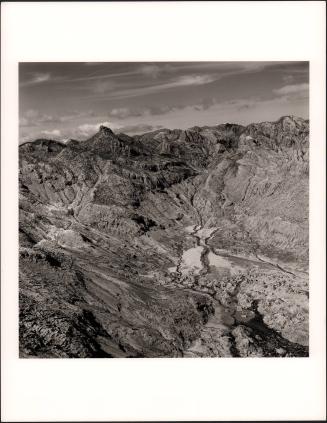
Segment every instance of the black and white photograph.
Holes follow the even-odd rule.
[[[307,357],[309,353],[309,277],[309,62],[237,62],[23,62],[19,64],[19,349],[21,358],[59,358],[260,357]]]
[[[326,421],[326,3],[318,1],[137,1],[1,2],[1,421],[33,422]]]

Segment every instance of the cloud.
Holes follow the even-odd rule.
[[[59,120],[51,115],[45,114],[43,114],[38,111],[34,109],[29,109],[20,117],[19,124],[22,127],[33,126],[37,126],[44,123],[58,122]]]
[[[135,97],[139,96],[143,96],[163,91],[174,88],[192,86],[205,85],[220,79],[220,75],[212,75],[206,74],[204,75],[186,75],[178,77],[173,79],[168,82],[159,84],[135,88],[117,90],[116,93],[114,90],[110,95],[110,99],[119,99]],[[99,100],[103,99],[104,100],[108,100],[108,95],[101,95],[94,97]],[[83,98],[90,98],[90,96],[82,97]]]
[[[143,133],[155,131],[155,130],[163,128],[163,126],[161,125],[156,125],[144,124],[140,123],[142,124],[129,125],[121,127],[116,130],[116,132],[120,132],[125,133],[130,135],[139,134],[143,134]]]
[[[71,111],[69,114],[60,116],[55,116],[41,113],[40,111],[33,109],[29,109],[23,113],[19,120],[20,127],[28,127],[39,126],[45,123],[63,123],[76,120],[76,119],[86,117],[91,117],[95,116],[94,110],[87,110],[82,112],[76,111]]]
[[[295,79],[293,75],[284,75],[283,78],[282,78],[285,83],[289,84],[295,81],[293,80]]]
[[[80,118],[89,117],[93,117],[95,116],[95,112],[92,110],[87,110],[85,111],[71,111],[70,114],[64,115],[57,118],[55,119],[59,122],[67,122],[75,120]]]
[[[203,98],[199,103],[191,105],[177,105],[167,106],[169,105],[147,107],[143,107],[135,109],[131,109],[127,107],[117,108],[112,109],[108,114],[108,117],[113,119],[124,120],[130,118],[141,117],[148,118],[152,116],[159,116],[164,115],[182,110],[189,108],[200,111],[208,110],[216,104],[217,104],[217,99],[213,98]]]
[[[34,79],[31,81],[34,83],[39,83],[44,82],[50,80],[50,73],[38,73],[34,75]]]
[[[199,111],[203,111],[207,110],[211,108],[217,104],[217,102],[216,98],[212,98],[214,97],[210,98],[205,98],[203,99],[198,103],[190,106],[191,107],[196,110]],[[185,106],[188,107],[190,107],[189,106]],[[183,108],[185,108],[184,106]],[[179,107],[178,109],[180,109]]]
[[[22,87],[29,86],[39,84],[50,80],[51,78],[51,77],[50,73],[34,73],[31,79],[24,82],[19,85]]]
[[[165,63],[161,62],[153,63],[135,63],[121,68],[119,72],[114,71],[118,68],[113,68],[110,63],[91,63],[84,63],[84,75],[74,76],[72,74],[60,77],[52,77],[52,81],[62,83],[64,88],[64,83],[71,83],[70,89],[72,89],[72,85],[82,91],[80,99],[87,99],[108,100],[110,95],[110,99],[121,99],[132,97],[144,96],[157,93],[174,88],[205,85],[210,83],[232,75],[257,72],[265,68],[267,64],[260,62],[177,62]],[[97,71],[101,71],[101,74],[89,73],[88,68],[92,67],[98,65]]]
[[[198,103],[194,104],[182,105],[178,105],[170,106],[166,105],[157,107],[152,107],[148,109],[147,110],[143,115],[148,116],[164,115],[170,113],[176,112],[182,110],[191,108],[198,111],[203,111],[207,110],[211,108],[217,104],[217,99],[213,97],[208,97],[201,99]]]
[[[112,118],[120,120],[124,120],[133,117],[147,117],[164,115],[168,113],[174,112],[190,107],[189,105],[174,105],[172,106],[165,105],[161,106],[143,107],[136,109],[131,109],[127,107],[119,108],[115,108],[111,110],[108,114],[109,118]],[[197,105],[190,105],[198,110],[206,110],[216,104],[216,100],[213,98],[207,98],[196,104]]]
[[[152,64],[147,64],[145,65],[144,65],[139,69],[141,73],[152,78],[156,78],[161,72],[160,66]]]
[[[55,130],[45,131],[47,130],[43,131],[42,130],[42,134],[50,137],[61,137],[61,131],[57,129],[53,129]]]
[[[187,75],[181,76],[169,82],[162,84],[145,87],[144,90],[150,92],[155,92],[171,88],[186,86],[198,85],[202,85],[207,84],[219,79],[219,76],[215,75],[203,74],[205,75]]]
[[[95,93],[103,93],[108,92],[114,89],[116,85],[116,84],[114,81],[110,80],[95,80],[90,87],[91,91]]]
[[[197,85],[201,85],[210,83],[218,79],[219,78],[215,75],[191,75],[187,76],[183,76],[179,77],[176,81],[171,84],[173,86],[182,86]]]
[[[109,116],[119,119],[124,119],[130,117],[136,117],[144,115],[146,113],[146,109],[134,110],[128,109],[130,108],[124,107],[126,108],[115,108],[110,111]]]
[[[69,83],[93,81],[99,81],[108,79],[112,78],[116,78],[130,76],[135,75],[138,73],[134,70],[130,71],[123,71],[114,73],[106,72],[105,74],[95,75],[90,75],[79,77],[73,77],[69,76],[69,77],[60,78],[60,82],[63,83]],[[96,63],[100,65],[102,64],[100,63]]]
[[[19,126],[21,127],[25,127],[29,126],[29,120],[25,117],[21,117],[19,120]]]
[[[283,95],[294,94],[309,90],[309,84],[307,83],[301,83],[303,84],[286,85],[278,89],[274,89],[273,92],[278,95]]]
[[[255,107],[255,104],[251,103],[243,103],[245,104],[241,104],[237,106],[236,105],[236,110],[238,111],[242,111],[250,109]]]
[[[119,108],[115,108],[110,111],[108,115],[109,117],[121,120],[126,119],[132,117],[143,117],[161,115],[185,107],[183,106],[169,106],[166,105],[164,106],[143,107],[135,109],[131,109],[127,107]]]
[[[99,128],[100,125],[98,124],[83,124],[79,126],[78,127],[76,133],[77,138],[78,136],[87,137],[94,134]],[[107,122],[102,124],[105,126],[109,126]]]

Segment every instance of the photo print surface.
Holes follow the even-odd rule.
[[[101,62],[45,63],[19,64],[19,346],[21,358],[212,357],[305,357],[309,355],[309,242],[309,62]]]

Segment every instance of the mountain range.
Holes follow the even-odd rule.
[[[274,122],[253,123],[247,126],[226,123],[214,126],[194,127],[184,130],[161,129],[153,132],[131,136],[114,132],[103,125],[95,135],[84,141],[70,140],[66,143],[42,138],[19,146],[19,343],[21,357],[250,357],[279,357],[308,356],[309,332],[308,242],[309,164],[309,121],[293,116],[285,116]]]

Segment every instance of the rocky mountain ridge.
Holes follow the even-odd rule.
[[[85,141],[71,140],[65,144],[50,140],[39,140],[19,146],[20,222],[20,353],[22,357],[107,357],[308,356],[308,211],[309,121],[287,115],[275,122],[266,122],[245,126],[226,124],[178,130],[163,129],[133,137],[114,133],[103,125],[97,134]]]

